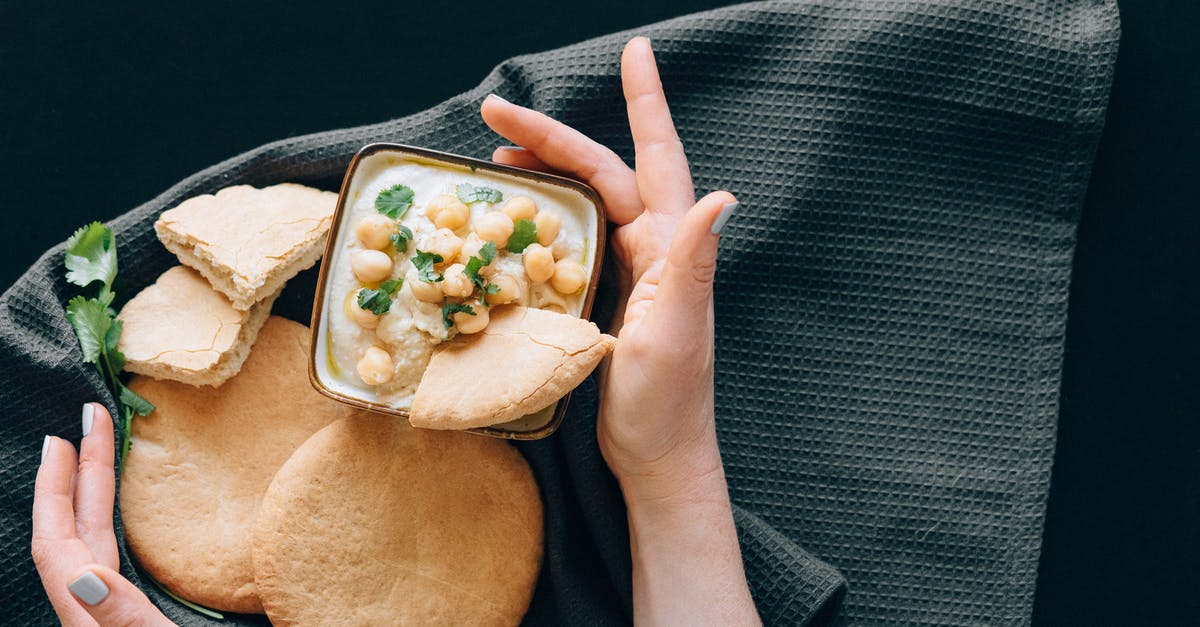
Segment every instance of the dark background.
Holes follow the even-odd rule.
[[[127,2],[120,6],[82,7],[51,2],[0,3],[0,207],[6,218],[6,245],[0,248],[0,286],[8,286],[44,250],[90,219],[110,219],[160,192],[196,170],[268,141],[297,134],[380,121],[420,110],[474,86],[498,61],[728,2],[642,2],[625,0],[574,4],[561,2],[474,2],[355,5],[206,3]],[[1071,293],[1058,445],[1034,615],[1035,624],[1185,624],[1200,616],[1200,289],[1200,155],[1200,2],[1121,2],[1123,36],[1109,111],[1080,227]]]

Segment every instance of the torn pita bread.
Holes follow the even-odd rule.
[[[117,317],[124,324],[118,347],[126,356],[125,370],[159,379],[173,380],[195,386],[206,385],[219,386],[240,370],[279,292],[258,302],[248,311],[236,311],[227,298],[218,292],[197,272],[184,266],[174,266],[127,303]]]
[[[198,270],[218,291],[227,296],[235,309],[247,310],[257,302],[280,290],[286,281],[315,263],[322,253],[337,201],[337,194],[288,183],[258,189],[245,185],[223,188],[215,194],[194,197],[163,213],[155,223],[155,230],[161,242],[185,264]]]
[[[265,610],[273,625],[459,625],[516,626],[527,611],[539,573],[543,547],[543,517],[538,488],[529,465],[506,441],[467,434],[414,429],[398,418],[362,412],[326,427],[306,441],[279,470],[262,500],[253,535],[253,555],[257,586]]]
[[[432,429],[465,429],[505,423],[549,406],[574,389],[615,346],[616,339],[600,332],[594,323],[566,314],[517,306],[494,307],[489,325],[480,333],[459,336],[437,346],[415,394],[409,419],[413,426]]]

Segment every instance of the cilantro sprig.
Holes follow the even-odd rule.
[[[451,317],[454,313],[466,313],[473,316],[477,315],[472,307],[464,303],[450,302],[444,302],[442,309],[443,313],[443,320],[446,328],[449,329],[454,323]]]
[[[413,231],[408,227],[402,224],[397,224],[397,229],[395,233],[390,236],[391,243],[395,250],[405,254],[408,250],[408,243],[413,239],[414,235]]]
[[[438,254],[417,250],[412,259],[412,263],[417,269],[420,280],[429,283],[433,283],[442,281],[443,277],[435,268],[435,264],[443,262],[443,257]]]
[[[375,207],[378,212],[392,219],[401,219],[412,205],[414,195],[413,189],[401,183],[380,191],[374,202]]]
[[[459,199],[464,203],[469,204],[477,202],[498,203],[503,200],[503,194],[498,190],[493,188],[480,186],[475,186],[469,183],[462,183],[456,186],[456,192]]]
[[[67,271],[66,278],[69,283],[86,288],[97,282],[101,284],[95,297],[74,296],[66,305],[66,316],[78,339],[85,362],[93,364],[106,381],[121,407],[120,427],[122,436],[121,461],[122,467],[130,446],[131,423],[134,415],[145,416],[154,410],[154,405],[126,387],[119,378],[125,364],[125,356],[117,349],[123,326],[111,306],[115,296],[112,287],[117,274],[118,264],[114,235],[108,227],[98,222],[94,222],[78,229],[67,241],[64,262]]]
[[[386,314],[390,309],[391,297],[403,285],[403,279],[394,279],[383,282],[378,289],[363,289],[358,292],[357,303],[359,307],[378,315]]]
[[[484,289],[484,278],[478,273],[481,269],[491,263],[495,258],[497,254],[497,248],[495,243],[491,241],[487,241],[480,249],[479,254],[471,256],[465,266],[464,273],[473,284],[481,289]]]
[[[526,219],[520,219],[515,222],[513,232],[508,241],[507,248],[510,252],[517,253],[521,253],[529,245],[537,241],[536,225],[532,220]]]

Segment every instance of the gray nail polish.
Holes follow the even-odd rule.
[[[41,451],[41,461],[44,461],[50,447],[51,439],[49,435],[46,435],[44,438],[43,445]]]
[[[69,590],[78,598],[89,606],[93,606],[103,601],[109,595],[109,589],[101,579],[96,575],[90,571],[85,573],[77,579],[68,585]]]
[[[88,436],[93,426],[94,420],[95,407],[90,403],[85,403],[82,407],[81,426],[81,430],[84,437]]]
[[[490,93],[488,97],[493,98],[500,101],[501,102],[508,103],[509,101],[494,93]]]
[[[734,210],[738,207],[739,203],[737,201],[724,205],[721,211],[712,223],[711,232],[714,235],[718,235],[730,218]]]

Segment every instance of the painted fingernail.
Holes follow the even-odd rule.
[[[103,601],[109,595],[109,589],[105,583],[96,575],[92,572],[88,571],[68,585],[68,589],[78,598],[89,606],[94,606]]]
[[[94,420],[95,407],[90,403],[85,403],[82,407],[81,426],[82,434],[84,437],[88,436],[93,426]]]
[[[41,461],[45,462],[44,461],[49,449],[51,442],[51,438],[48,434],[44,438],[43,445],[41,451]]]
[[[487,97],[489,99],[494,99],[500,102],[506,103],[510,102],[505,99],[494,93],[490,93]]]
[[[524,148],[519,147],[515,146],[500,146],[496,148],[498,151],[507,152],[523,152]]]
[[[730,218],[734,210],[738,207],[739,203],[736,201],[724,205],[718,215],[712,223],[711,232],[714,235],[718,235]]]

